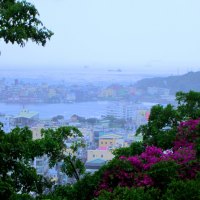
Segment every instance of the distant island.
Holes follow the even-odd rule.
[[[187,92],[191,90],[198,91],[200,91],[200,71],[196,72],[190,72],[186,74],[178,76],[159,77],[153,78],[146,78],[136,82],[134,86],[139,89],[146,90],[148,90],[148,88],[163,88],[168,89],[170,90],[170,94],[174,94],[178,91],[182,91]]]
[[[122,70],[120,69],[109,69],[108,72],[122,72]]]

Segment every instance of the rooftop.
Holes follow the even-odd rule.
[[[114,134],[104,134],[106,135],[102,135],[98,138],[101,139],[120,139],[124,138],[120,135]]]
[[[106,162],[106,160],[98,158],[99,159],[90,160],[92,161],[87,161],[85,165],[87,166],[85,167],[99,167],[105,164]]]
[[[24,109],[15,117],[13,118],[26,118],[30,119],[38,115],[40,113],[36,112],[31,112],[28,110]]]

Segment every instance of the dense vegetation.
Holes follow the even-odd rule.
[[[49,166],[52,167],[59,161],[63,161],[62,170],[69,176],[74,176],[78,181],[80,174],[84,173],[84,167],[81,161],[74,154],[78,148],[83,146],[82,140],[77,139],[83,137],[79,130],[73,127],[62,127],[55,130],[52,129],[42,130],[42,138],[34,140],[32,138],[32,133],[27,127],[21,128],[16,127],[8,134],[4,133],[2,129],[0,129],[0,195],[0,199],[27,199],[31,198],[30,194],[37,196],[43,194],[46,190],[50,191],[53,185],[49,180],[37,174],[35,168],[33,168],[31,164],[35,157],[40,157],[44,155],[47,155],[49,159]],[[76,141],[73,140],[70,147],[66,148],[65,140],[74,139],[72,138],[76,138]]]

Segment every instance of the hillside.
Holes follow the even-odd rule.
[[[170,89],[170,94],[174,94],[178,91],[182,91],[187,92],[191,90],[198,91],[200,91],[200,71],[196,72],[190,72],[186,74],[179,76],[160,77],[153,78],[149,78],[143,79],[137,82],[136,81],[135,87],[140,89],[147,90],[148,87],[150,87],[165,88]]]

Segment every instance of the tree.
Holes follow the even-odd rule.
[[[18,0],[0,0],[0,38],[1,38],[7,43],[11,42],[12,44],[16,43],[20,45],[20,46],[24,46],[26,42],[30,39],[34,42],[43,46],[46,44],[47,39],[50,39],[53,34],[50,30],[48,30],[38,18],[39,17],[39,13],[33,4],[30,3],[25,0],[20,1]]]
[[[42,133],[43,138],[39,141],[42,145],[42,148],[44,148],[44,153],[48,155],[49,159],[49,163],[50,167],[52,167],[58,162],[63,161],[64,163],[62,167],[62,169],[68,176],[73,177],[73,176],[78,180],[80,179],[80,175],[85,172],[84,171],[84,166],[80,159],[76,157],[76,152],[77,152],[79,148],[81,148],[85,146],[83,140],[80,138],[83,136],[81,132],[76,128],[71,126],[67,126],[67,127],[63,126],[65,127],[59,127],[59,128],[55,130],[51,129],[42,129],[41,133]],[[69,146],[65,143],[69,140],[70,144]]]
[[[180,122],[183,121],[190,119],[198,119],[200,116],[200,93],[198,92],[191,91],[188,93],[180,92],[176,93],[177,107],[175,107],[170,104],[165,107],[161,105],[157,105],[152,107],[148,123],[145,125],[140,126],[138,130],[137,129],[137,134],[142,134],[143,136],[144,143],[148,145],[153,145],[164,148],[164,149],[168,149],[171,147],[177,131],[177,127]]]
[[[121,157],[122,156],[126,156],[126,157],[135,155],[139,155],[140,154],[144,151],[145,147],[143,143],[144,142],[134,142],[128,147],[123,147],[115,149],[112,153],[114,154],[115,158],[117,158],[117,159]]]
[[[14,128],[10,134],[6,134],[0,129],[0,164],[1,162],[0,169],[0,199],[8,199],[12,196],[17,194],[19,192],[24,193],[35,192],[40,194],[44,185],[45,180],[42,180],[42,177],[38,176],[35,169],[31,167],[30,162],[34,157],[42,154],[42,152],[39,154],[37,147],[38,147],[37,142],[33,142],[30,130],[26,128],[21,129],[19,128]]]
[[[35,157],[40,156],[47,155],[49,159],[49,166],[51,167],[55,166],[56,163],[64,160],[65,169],[68,168],[64,172],[70,176],[75,176],[78,180],[80,175],[84,170],[83,165],[78,158],[74,154],[78,149],[78,148],[83,146],[83,142],[72,141],[71,146],[67,147],[65,142],[70,139],[83,137],[82,136],[81,132],[77,129],[73,127],[61,127],[57,129],[53,130],[53,129],[42,130],[42,138],[40,139],[32,140],[32,133],[27,127],[23,128],[16,127],[8,134],[4,133],[3,129],[0,129],[0,193],[0,199],[11,199],[19,193],[24,194],[28,194],[33,191],[36,194],[42,194],[46,188],[50,188],[51,186],[50,182],[42,176],[37,175],[36,170],[31,166],[31,162]]]
[[[64,116],[60,115],[58,115],[51,118],[53,119],[50,119],[54,122],[59,122],[59,121],[64,119]]]
[[[176,109],[170,104],[165,107],[160,105],[153,106],[151,110],[150,116],[147,124],[143,125],[138,128],[137,133],[138,134],[142,133],[144,143],[148,145],[153,145],[161,147],[165,149],[167,149],[171,147],[172,146],[172,142],[175,137],[175,135],[177,128],[178,122],[180,117],[178,115]]]
[[[177,110],[179,113],[179,114],[183,120],[192,119],[196,119],[200,117],[200,92],[191,91],[187,93],[182,92],[178,92],[176,95],[176,99],[178,103],[178,107]]]
[[[178,181],[174,181],[171,183],[169,185],[165,194],[164,194],[162,199],[165,200],[184,200],[193,199],[197,200],[200,199],[200,177],[198,177],[194,180],[188,180],[184,181],[180,180]]]
[[[120,187],[116,187],[113,192],[103,191],[101,193],[96,199],[97,200],[120,200],[118,199],[127,200],[135,199],[142,200],[159,200],[159,191],[155,189],[150,189],[146,191],[145,190],[144,188],[136,188]]]

